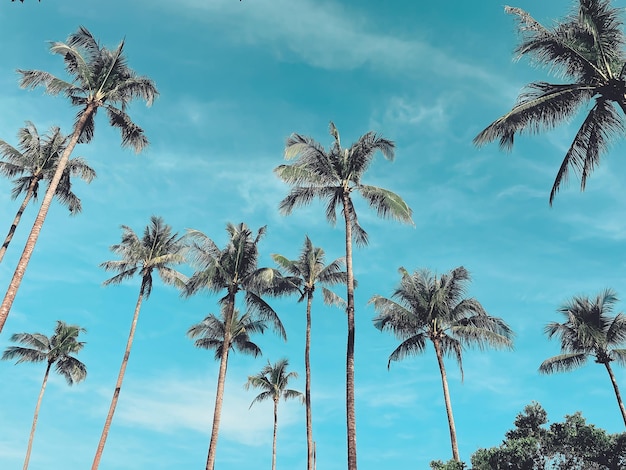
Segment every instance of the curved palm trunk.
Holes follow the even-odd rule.
[[[17,227],[21,219],[23,213],[29,202],[31,198],[34,193],[34,189],[38,182],[40,178],[34,178],[31,182],[27,191],[24,199],[20,207],[17,212],[12,224],[2,246],[0,248],[0,262],[2,261],[9,245],[13,237]]]
[[[16,295],[24,275],[31,256],[34,250],[37,240],[57,188],[72,152],[78,141],[87,120],[93,114],[97,107],[95,103],[88,104],[80,118],[77,122],[73,133],[59,161],[54,175],[48,187],[30,233],[28,237],[22,254],[19,260],[4,298],[0,307],[0,333],[3,328]]]
[[[312,292],[308,292],[307,299],[306,324],[305,351],[305,396],[306,418],[307,444],[307,470],[314,470],[314,456],[311,408],[311,393],[310,350],[311,322]]]
[[[621,414],[626,426],[626,410],[623,403],[620,392],[611,367],[610,366],[609,362],[604,363],[613,386],[616,397]]]
[[[27,450],[23,467],[23,470],[27,470],[28,468],[31,453],[33,441],[39,413],[40,407],[47,383],[48,378],[52,363],[48,361],[48,363],[44,377],[36,406],[33,421],[29,438]]]
[[[274,414],[273,437],[272,460],[272,470],[275,470],[276,466],[276,452],[277,430],[278,408],[278,398],[274,398]]]
[[[96,470],[99,466],[102,455],[106,442],[120,393],[122,384],[130,354],[133,342],[140,310],[144,293],[141,289],[136,305],[124,355],[121,365],[112,399],[94,459],[91,470]]]
[[[437,358],[442,380],[442,384],[447,415],[451,441],[453,460],[460,461],[454,421],[449,393],[445,368],[443,358],[443,356],[439,342],[437,340],[433,340],[434,347]]]
[[[347,306],[346,311],[347,315],[348,329],[346,361],[346,407],[347,429],[348,465],[348,470],[357,470],[357,464],[356,429],[354,377],[354,354],[355,332],[354,286],[354,281],[352,263],[352,242],[351,217],[348,192],[344,190],[343,199],[343,210],[345,223],[345,227],[347,287]]]
[[[221,357],[218,378],[212,428],[206,467],[206,470],[214,470],[216,448],[221,417],[221,412],[223,401],[225,378],[227,370],[228,355],[230,347],[231,337],[231,331],[230,327],[234,313],[234,299],[232,296],[228,302],[227,311],[225,317],[225,325],[224,340],[222,347]]]

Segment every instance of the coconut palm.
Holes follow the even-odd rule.
[[[394,143],[372,132],[366,133],[348,148],[342,148],[339,132],[331,121],[330,133],[335,140],[329,151],[310,137],[293,134],[286,140],[285,159],[298,158],[294,163],[276,167],[275,172],[280,179],[292,186],[290,193],[280,203],[280,212],[288,215],[297,207],[308,204],[315,198],[320,198],[326,202],[326,219],[333,224],[336,222],[336,207],[341,207],[345,225],[345,237],[347,284],[346,308],[348,327],[346,361],[346,406],[348,461],[348,470],[357,470],[356,438],[356,419],[354,405],[354,349],[355,335],[354,278],[352,260],[352,239],[358,244],[367,245],[367,234],[360,224],[353,203],[352,194],[357,191],[381,217],[387,217],[406,222],[412,222],[411,217],[412,211],[400,197],[389,190],[361,183],[361,178],[369,167],[377,151],[381,152],[386,159],[394,160]]]
[[[263,227],[255,234],[244,224],[235,225],[228,223],[226,229],[229,235],[229,240],[225,248],[220,250],[214,241],[198,230],[188,230],[190,261],[197,269],[186,284],[185,295],[192,295],[204,289],[216,293],[225,291],[225,295],[219,300],[223,310],[224,325],[233,323],[237,295],[241,290],[245,295],[246,310],[254,318],[270,323],[272,327],[282,338],[286,339],[285,330],[277,314],[261,296],[266,295],[274,296],[293,292],[295,286],[292,280],[283,277],[278,270],[258,267],[258,244],[267,229]],[[215,462],[215,455],[218,436],[229,347],[232,341],[231,330],[225,328],[220,355],[220,363],[212,428],[206,467],[207,470],[213,470]]]
[[[439,277],[427,270],[416,271],[411,275],[403,266],[399,270],[401,280],[391,299],[376,295],[370,299],[378,314],[374,319],[374,326],[381,330],[389,330],[403,342],[389,355],[388,365],[409,355],[416,355],[425,352],[427,339],[432,342],[440,371],[450,434],[453,459],[459,461],[459,455],[455,427],[443,356],[452,356],[456,359],[463,378],[462,353],[464,346],[475,346],[481,349],[487,346],[498,348],[512,348],[512,331],[502,319],[490,316],[476,299],[464,297],[467,283],[471,279],[468,271],[461,266]]]
[[[66,70],[71,77],[71,82],[56,77],[48,72],[36,70],[17,70],[22,76],[20,84],[23,88],[34,88],[42,85],[47,93],[53,95],[63,94],[69,98],[71,103],[79,108],[73,132],[69,137],[64,150],[58,160],[56,170],[50,181],[38,213],[0,308],[0,332],[3,327],[20,285],[57,187],[61,181],[70,156],[77,144],[90,142],[94,134],[96,114],[99,108],[104,108],[108,116],[110,124],[121,131],[122,146],[130,146],[137,152],[141,151],[148,143],[143,130],[132,121],[126,111],[128,104],[136,98],[144,99],[149,106],[158,93],[152,80],[138,76],[126,64],[126,60],[123,54],[124,40],[114,51],[101,46],[87,29],[80,27],[77,32],[69,36],[66,43],[52,42],[50,48],[52,53],[62,55]]]
[[[4,352],[1,359],[6,360],[17,359],[16,364],[27,362],[46,362],[46,369],[35,409],[23,470],[28,468],[39,412],[51,368],[55,366],[56,372],[63,376],[69,385],[80,382],[86,378],[87,373],[86,366],[73,356],[83,349],[85,343],[78,340],[78,336],[87,330],[76,325],[70,325],[58,320],[53,335],[49,337],[40,333],[21,333],[13,334],[10,339],[12,342],[19,343],[25,346],[9,346]]]
[[[276,446],[278,415],[278,404],[281,397],[285,400],[297,398],[302,398],[302,392],[287,388],[289,380],[299,376],[296,372],[287,372],[288,363],[288,359],[282,359],[272,365],[269,360],[266,366],[257,374],[253,376],[249,376],[245,387],[247,391],[251,387],[263,390],[253,400],[250,407],[255,403],[271,399],[273,402],[273,414],[274,418],[273,425],[272,470],[276,469]]]
[[[299,280],[298,285],[300,296],[297,302],[307,301],[306,312],[305,361],[305,397],[307,440],[307,470],[314,470],[314,445],[312,428],[311,395],[310,345],[311,335],[311,311],[314,292],[318,283],[322,284],[333,285],[346,282],[346,272],[341,270],[345,260],[341,258],[335,260],[329,264],[325,266],[325,254],[322,248],[314,247],[310,239],[306,235],[304,245],[297,260],[291,260],[277,253],[271,256],[284,272]],[[346,303],[326,287],[322,286],[323,299],[326,303],[332,305],[338,305]]]
[[[261,355],[261,350],[250,338],[251,334],[264,332],[266,327],[265,321],[248,312],[240,316],[239,309],[234,309],[232,313],[228,314],[226,305],[222,305],[219,317],[211,314],[199,323],[192,326],[187,333],[190,338],[195,340],[194,346],[205,349],[211,349],[215,351],[215,359],[221,362],[218,374],[217,387],[213,426],[215,430],[215,444],[217,440],[217,435],[223,402],[224,388],[229,355],[231,350],[257,357]]]
[[[42,180],[50,180],[55,172],[59,157],[63,152],[66,139],[61,133],[58,127],[51,128],[48,134],[40,137],[36,128],[33,123],[26,121],[26,127],[20,129],[18,133],[19,142],[18,149],[0,139],[0,153],[6,160],[0,162],[0,173],[10,178],[16,177],[13,181],[12,199],[16,198],[21,194],[26,194],[18,210],[4,242],[0,248],[0,262],[1,262],[11,241],[25,209],[30,200],[37,200],[39,184]],[[90,167],[84,159],[79,157],[69,160],[55,193],[58,200],[69,208],[70,214],[74,215],[82,210],[81,201],[71,190],[71,176],[80,176],[85,182],[90,183],[96,175],[94,170]]]
[[[152,291],[153,281],[152,274],[156,272],[164,283],[176,285],[181,288],[187,279],[172,267],[184,261],[183,253],[185,246],[182,240],[160,217],[152,216],[149,225],[145,228],[141,239],[129,226],[122,226],[122,238],[121,243],[111,247],[111,251],[119,255],[121,259],[102,263],[101,267],[107,271],[113,271],[119,273],[102,283],[105,285],[118,284],[139,274],[141,280],[139,292],[135,307],[125,351],[119,372],[113,396],[93,462],[92,470],[98,469],[99,465],[115,411],[133,342],[140,310],[143,300],[148,299]]]
[[[561,354],[545,360],[539,367],[539,372],[547,374],[570,371],[585,364],[589,356],[594,357],[596,363],[604,365],[610,378],[622,417],[626,426],[626,412],[610,362],[616,361],[622,365],[626,364],[626,349],[615,347],[626,342],[626,316],[621,312],[612,317],[614,305],[618,300],[615,292],[611,289],[606,289],[593,299],[586,296],[576,296],[571,300],[560,307],[557,311],[565,316],[566,321],[562,323],[552,322],[546,325],[545,332],[549,338],[557,337],[561,343]]]
[[[528,84],[521,93],[513,109],[490,125],[475,137],[474,143],[479,146],[498,139],[501,147],[508,150],[512,147],[516,133],[525,131],[534,133],[553,128],[562,123],[567,123],[579,111],[585,108],[586,116],[566,154],[557,173],[549,198],[551,204],[562,183],[566,182],[570,169],[579,174],[581,182],[581,190],[585,189],[586,181],[613,139],[622,135],[624,130],[624,113],[626,109],[626,56],[623,49],[626,39],[622,25],[622,8],[613,8],[609,0],[580,0],[577,10],[551,28],[544,27],[523,10],[518,8],[505,7],[506,12],[516,15],[522,42],[515,48],[518,58],[527,56],[540,65],[544,65],[552,72],[567,79],[567,83],[554,84],[541,81]]]

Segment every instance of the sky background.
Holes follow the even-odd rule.
[[[352,0],[138,0],[80,1],[28,0],[0,6],[0,138],[16,146],[18,129],[30,119],[42,134],[55,124],[69,135],[76,111],[62,98],[19,89],[16,69],[42,69],[64,77],[62,57],[50,55],[47,41],[63,41],[82,24],[111,49],[124,37],[129,66],[154,80],[161,94],[150,109],[138,101],[128,110],[152,143],[140,156],[120,147],[119,135],[99,113],[93,143],[76,147],[74,156],[84,156],[99,175],[89,186],[76,180],[75,193],[82,199],[83,213],[73,218],[56,202],[50,211],[22,285],[0,339],[2,351],[16,331],[52,334],[56,319],[86,327],[86,346],[78,357],[89,367],[86,381],[70,388],[60,376],[51,378],[42,405],[31,461],[31,469],[88,468],[92,461],[118,373],[139,288],[138,280],[103,288],[108,275],[98,265],[115,257],[108,248],[120,241],[122,223],[141,233],[152,215],[162,216],[180,235],[190,228],[201,230],[223,247],[227,241],[226,222],[244,222],[255,230],[267,224],[267,234],[260,244],[261,265],[272,266],[271,253],[297,258],[306,234],[327,252],[327,262],[344,255],[342,228],[329,226],[318,203],[281,217],[276,208],[289,189],[271,173],[281,162],[285,139],[293,132],[310,136],[327,147],[332,143],[327,123],[334,121],[346,146],[371,129],[396,142],[396,160],[390,164],[379,155],[362,181],[398,192],[414,210],[414,227],[381,219],[362,204],[356,205],[362,225],[370,234],[370,246],[354,250],[354,265],[359,284],[356,294],[356,402],[359,469],[426,469],[430,460],[452,457],[437,361],[430,345],[424,355],[387,366],[387,358],[399,342],[371,326],[375,311],[366,303],[374,293],[389,297],[399,280],[397,268],[428,268],[440,274],[463,264],[473,275],[468,294],[478,299],[490,314],[504,318],[516,333],[515,351],[465,351],[463,384],[454,361],[446,362],[462,460],[468,461],[475,449],[498,445],[517,414],[532,400],[542,403],[552,421],[580,410],[590,422],[614,433],[624,429],[607,373],[593,362],[573,373],[542,376],[536,371],[542,360],[559,353],[559,344],[544,337],[544,324],[561,319],[555,309],[574,295],[593,295],[610,286],[626,299],[626,201],[623,192],[625,142],[616,142],[581,194],[576,179],[562,189],[551,209],[547,201],[553,179],[581,119],[539,136],[521,136],[509,155],[493,144],[476,150],[471,138],[511,107],[524,83],[551,78],[546,71],[512,59],[517,37],[514,20],[497,0],[436,2]],[[100,468],[104,470],[205,468],[218,368],[212,352],[194,348],[186,329],[217,310],[217,296],[202,294],[186,299],[157,280],[150,298],[144,302],[123,388]],[[247,408],[257,393],[242,385],[267,362],[286,357],[300,376],[291,386],[304,391],[304,307],[293,298],[271,301],[287,329],[288,343],[269,332],[254,339],[264,352],[263,358],[230,355],[216,469],[229,470],[271,467],[272,403]],[[317,469],[334,470],[346,467],[345,408],[345,315],[340,309],[325,307],[319,298],[314,302],[311,358],[314,438],[317,444]],[[45,365],[0,362],[0,468],[20,469]],[[305,408],[297,402],[280,403],[277,468],[306,468]],[[31,204],[0,268],[0,287],[7,286],[37,209]],[[570,0],[521,0],[515,3],[546,25],[570,11]],[[0,229],[7,230],[20,203],[10,199],[10,181],[0,181]],[[615,371],[619,385],[626,388],[626,374],[619,366]]]

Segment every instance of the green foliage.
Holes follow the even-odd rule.
[[[516,16],[520,40],[515,52],[519,58],[526,57],[534,64],[543,66],[560,79],[564,79],[566,83],[550,83],[539,81],[528,84],[521,92],[516,103],[510,111],[492,123],[475,137],[474,143],[479,146],[497,140],[502,148],[508,150],[513,146],[515,134],[523,133],[539,133],[571,121],[577,112],[584,110],[588,111],[565,156],[557,173],[549,198],[550,205],[563,182],[567,181],[569,174],[573,172],[580,177],[581,191],[585,189],[586,181],[600,161],[600,157],[607,151],[611,142],[624,136],[626,103],[624,96],[626,89],[626,66],[623,49],[626,39],[623,30],[623,9],[614,7],[609,0],[579,0],[571,13],[552,27],[545,27],[520,8],[505,7],[505,11]]]
[[[439,460],[429,462],[432,470],[463,470],[467,468],[466,464],[455,460],[451,460],[445,463]]]
[[[516,470],[609,470],[625,468],[626,464],[626,433],[618,434],[609,434],[591,424],[587,424],[581,413],[577,412],[572,415],[566,415],[564,421],[552,423],[548,428],[544,427],[548,423],[546,411],[537,403],[531,403],[515,418],[515,428],[505,434],[506,438],[500,446],[487,449],[478,449],[471,457],[472,470],[497,470],[501,469]]]

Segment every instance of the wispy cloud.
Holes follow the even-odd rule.
[[[263,46],[277,58],[286,61],[301,61],[318,68],[350,70],[360,67],[369,67],[383,73],[410,72],[414,74],[435,73],[485,80],[493,80],[491,76],[475,65],[453,57],[425,41],[410,37],[403,37],[380,30],[375,23],[375,19],[367,17],[355,9],[350,9],[338,2],[302,0],[275,0],[271,2],[248,2],[243,6],[239,2],[186,0],[175,5],[177,11],[182,10],[197,17],[195,12],[202,12],[201,20],[210,23],[232,42],[248,45]]]
[[[124,390],[124,399],[120,401],[117,419],[126,426],[143,428],[165,433],[175,433],[181,430],[191,430],[205,434],[210,434],[215,396],[215,381],[183,378],[179,376],[163,375],[163,376],[135,381]],[[265,445],[272,440],[272,402],[259,403],[250,408],[251,402],[256,395],[253,391],[245,391],[235,376],[227,379],[219,434],[230,440],[253,446]],[[284,429],[299,421],[303,414],[301,405],[296,401],[280,403],[280,427]],[[102,394],[107,397],[111,394],[109,389],[103,389]]]

